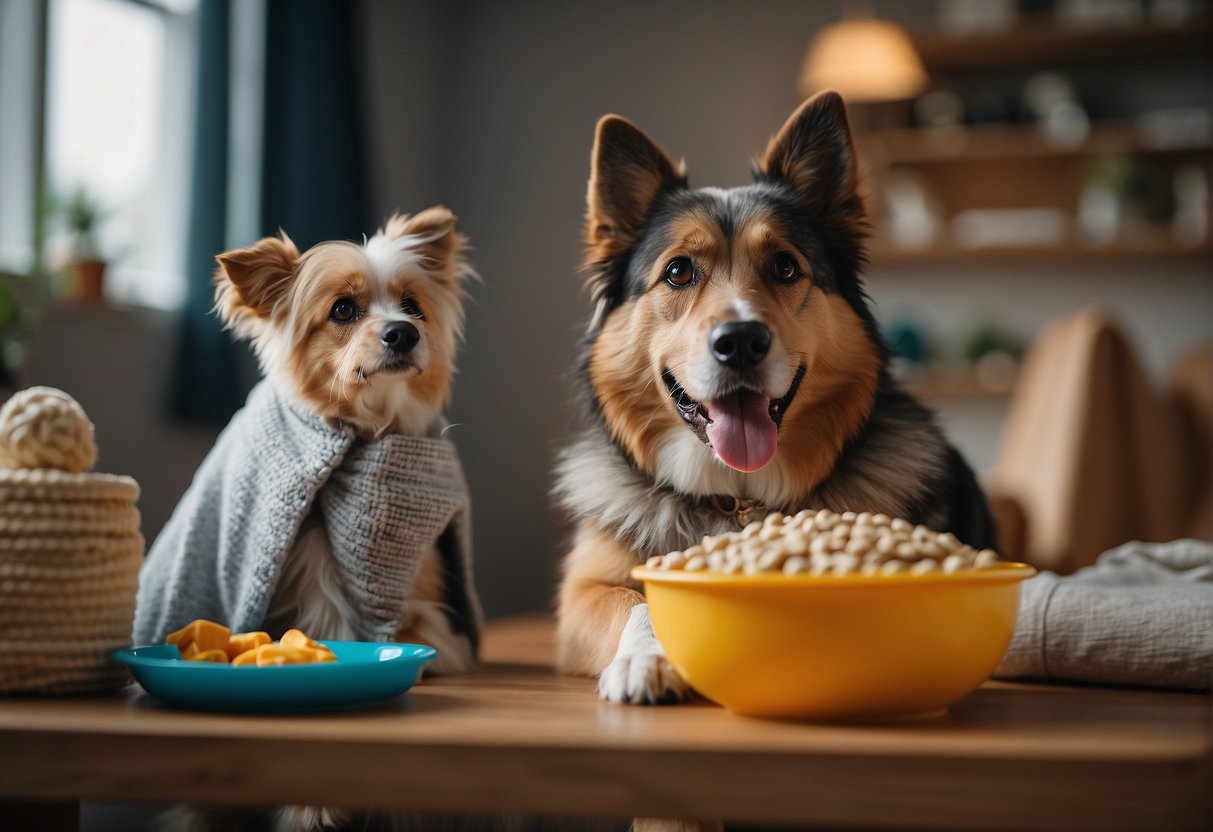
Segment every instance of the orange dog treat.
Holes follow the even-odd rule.
[[[174,644],[183,651],[191,643],[198,645],[198,649],[202,651],[217,649],[226,651],[231,632],[228,628],[215,622],[204,619],[198,619],[166,637],[166,642]]]
[[[166,642],[177,645],[183,660],[229,663],[233,666],[278,666],[290,664],[304,664],[336,661],[336,654],[324,644],[316,642],[299,629],[291,628],[276,643],[266,631],[255,631],[232,634],[228,628],[213,621],[198,619],[166,637]]]
[[[257,648],[252,648],[241,653],[232,659],[231,663],[233,667],[246,666],[257,666]]]
[[[294,646],[280,643],[258,646],[256,653],[256,663],[258,667],[311,663],[315,662],[315,651],[307,647]]]
[[[300,630],[293,628],[284,633],[279,643],[286,646],[310,649],[314,655],[312,661],[319,662],[336,661],[336,655],[326,646],[313,640]]]
[[[210,650],[200,651],[189,660],[200,662],[212,662],[216,663],[227,664],[229,660],[226,651],[219,649],[208,649]]]
[[[243,633],[232,634],[227,645],[227,655],[235,664],[235,659],[241,655],[263,645],[272,643],[272,639],[268,633],[263,631],[256,631]]]
[[[313,648],[316,647],[316,642],[314,641],[299,629],[292,628],[285,632],[279,641],[284,646]]]

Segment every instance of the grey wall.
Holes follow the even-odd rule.
[[[484,282],[474,287],[452,418],[474,496],[477,582],[490,615],[549,607],[565,532],[548,501],[553,453],[574,426],[570,370],[587,307],[579,279],[580,229],[593,126],[602,113],[617,112],[634,120],[675,155],[687,158],[692,184],[737,185],[748,180],[748,163],[799,102],[795,81],[808,42],[818,26],[837,19],[842,2],[622,2],[591,4],[560,2],[399,2],[363,0],[367,66],[374,119],[377,200],[383,214],[397,207],[411,212],[441,200],[459,215]],[[1108,301],[1129,316],[1132,333],[1146,340],[1152,358],[1209,329],[1213,290],[1206,266],[1151,266],[1152,281],[1129,266],[1114,267],[1115,279],[1102,283],[1099,267],[1062,264],[1033,264],[1028,281],[1007,266],[986,275],[944,274],[925,268],[877,270],[871,286],[882,309],[917,307],[942,328],[973,320],[973,309],[1015,309],[1015,324],[1028,336],[1051,318],[1091,301]],[[983,412],[951,418],[963,447],[982,466],[991,460],[1002,410],[986,405]],[[910,23],[928,23],[935,2],[873,3],[875,13]]]

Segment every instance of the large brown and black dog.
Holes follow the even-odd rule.
[[[770,142],[750,186],[726,189],[688,187],[685,171],[629,121],[610,115],[598,122],[589,186],[586,230],[593,312],[579,367],[593,426],[565,449],[558,463],[556,497],[578,523],[574,546],[566,557],[558,605],[558,665],[564,672],[598,676],[601,696],[619,702],[652,703],[682,699],[688,688],[666,661],[651,631],[643,594],[628,572],[651,556],[678,549],[776,510],[791,514],[806,507],[879,512],[953,533],[978,549],[995,545],[988,507],[969,466],[945,440],[928,410],[897,386],[887,370],[887,352],[860,281],[867,225],[844,103],[835,93],[822,93],[803,104]]]

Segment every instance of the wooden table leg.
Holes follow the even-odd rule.
[[[80,824],[80,804],[74,801],[62,802],[40,802],[0,801],[0,830],[22,830],[22,832],[79,832]]]

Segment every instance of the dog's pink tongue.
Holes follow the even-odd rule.
[[[747,473],[762,469],[775,454],[779,430],[769,414],[769,399],[752,391],[743,391],[737,394],[704,403],[710,420],[706,427],[707,435],[717,456],[726,464],[735,469]]]

